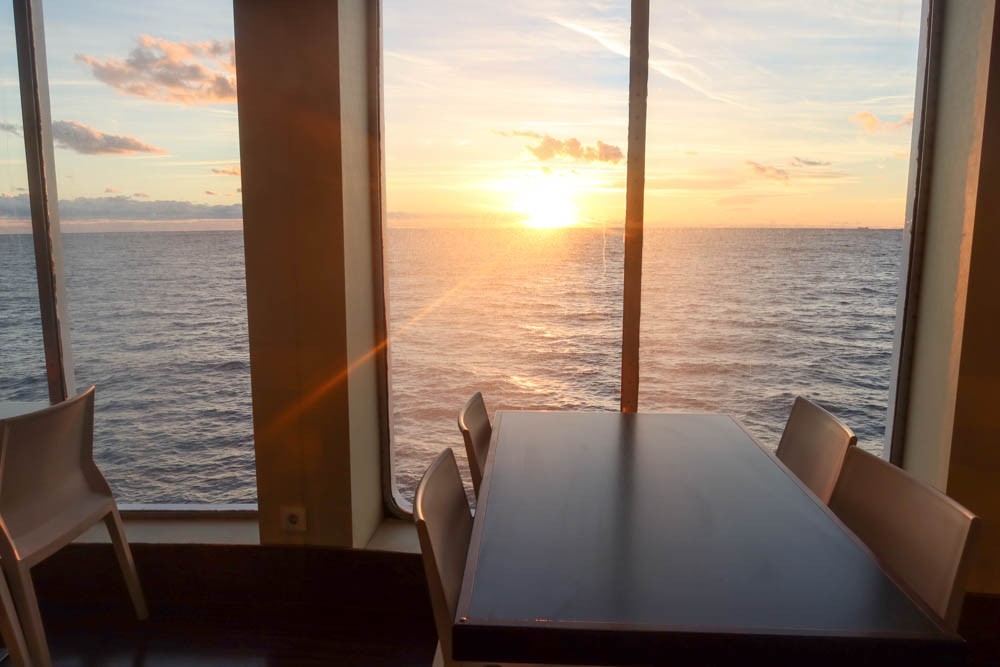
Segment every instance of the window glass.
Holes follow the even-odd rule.
[[[625,154],[627,134],[627,7],[557,2],[465,3],[384,3],[385,144],[387,172],[387,255],[394,476],[403,504],[407,504],[427,464],[444,447],[453,447],[461,460],[466,456],[455,418],[473,391],[483,392],[488,409],[618,409],[619,398]]]
[[[216,1],[155,3],[107,2],[85,3],[53,0],[44,4],[54,143],[77,387],[96,385],[95,455],[121,503],[251,503],[256,501],[249,370],[232,13],[231,3]]]
[[[795,395],[805,395],[832,410],[854,429],[863,448],[880,453],[883,445],[912,124],[921,2],[913,0],[819,3],[794,2],[654,2],[651,11],[640,378],[640,410],[717,410],[734,414],[763,444],[775,448]]]
[[[27,176],[19,88],[19,80],[12,6],[8,3],[0,6],[0,401],[48,401],[48,394],[39,304],[39,297],[27,186]]]

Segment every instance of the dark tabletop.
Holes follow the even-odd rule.
[[[830,513],[727,415],[638,413],[498,412],[454,629],[456,659],[606,664],[738,662],[742,664],[784,664],[785,660],[831,661],[905,659],[911,664],[942,664],[965,655],[962,641],[946,631],[883,572],[867,550]]]

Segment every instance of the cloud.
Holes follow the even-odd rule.
[[[121,93],[158,101],[185,104],[208,104],[231,103],[236,102],[236,85],[233,41],[175,42],[142,34],[137,40],[137,46],[130,51],[126,59],[110,58],[103,60],[86,54],[77,54],[76,60],[89,66],[94,77]]]
[[[208,190],[204,190],[204,194],[208,195],[209,196],[216,196],[217,194],[217,192],[210,190],[206,189]]]
[[[17,136],[21,136],[21,125],[13,123],[0,121],[0,131],[6,132]]]
[[[74,121],[53,121],[52,126],[53,138],[57,146],[73,150],[79,153],[92,155],[148,153],[157,154],[166,153],[163,149],[144,143],[134,137],[106,134],[82,123]]]
[[[718,93],[711,89],[706,75],[695,65],[678,60],[676,56],[687,57],[680,49],[654,39],[653,44],[667,50],[674,58],[656,58],[652,53],[648,61],[649,69],[711,100],[740,107],[744,107],[737,100],[727,95]],[[612,53],[624,58],[629,58],[630,50],[627,24],[621,23],[615,25],[589,26],[555,16],[549,16],[548,20],[567,29],[590,38]],[[699,78],[706,83],[699,82]]]
[[[493,131],[498,135],[506,137],[524,137],[540,139],[544,136],[540,133],[529,131]]]
[[[799,157],[793,157],[789,164],[796,167],[806,167],[829,166],[833,163],[828,161],[812,160]]]
[[[759,163],[754,161],[746,160],[745,163],[756,174],[770,180],[785,181],[789,180],[789,175],[786,170],[776,167]]]
[[[109,186],[105,188],[104,193],[109,194],[117,194],[121,192],[120,190],[114,187],[110,186]]]
[[[883,134],[893,132],[904,127],[911,126],[913,121],[913,112],[905,113],[898,121],[882,121],[875,114],[865,111],[856,114],[850,118],[850,121],[858,125],[868,134]]]
[[[540,161],[546,161],[559,157],[564,157],[583,162],[603,162],[618,163],[626,157],[618,146],[611,145],[599,140],[592,146],[583,145],[576,137],[563,140],[557,139],[549,135],[541,135],[531,132],[512,132],[510,133],[499,133],[505,136],[512,136],[527,137],[539,139],[539,143],[534,146],[527,146],[528,150]]]
[[[213,168],[211,172],[219,175],[236,176],[241,176],[241,165],[235,165],[231,167],[221,168]]]
[[[143,201],[124,195],[101,197],[85,197],[63,200],[59,202],[60,218],[64,220],[137,220],[159,221],[172,220],[242,219],[242,205],[237,203],[213,205],[175,200],[161,200]],[[0,219],[24,219],[25,211],[29,210],[28,194],[0,194]]]
[[[143,192],[138,192],[134,193],[133,197],[147,199],[151,196],[147,193]]]

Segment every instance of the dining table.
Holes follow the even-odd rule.
[[[834,665],[876,664],[933,665],[964,664],[966,644],[884,568],[860,540],[770,452],[730,415],[709,413],[645,413],[500,410],[496,416],[452,632],[454,658],[462,661],[610,665]]]

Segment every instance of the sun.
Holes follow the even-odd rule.
[[[566,177],[548,173],[528,175],[518,182],[513,194],[513,208],[524,217],[523,224],[528,227],[538,229],[551,229],[575,226],[579,224],[580,218],[576,203],[576,190]]]

